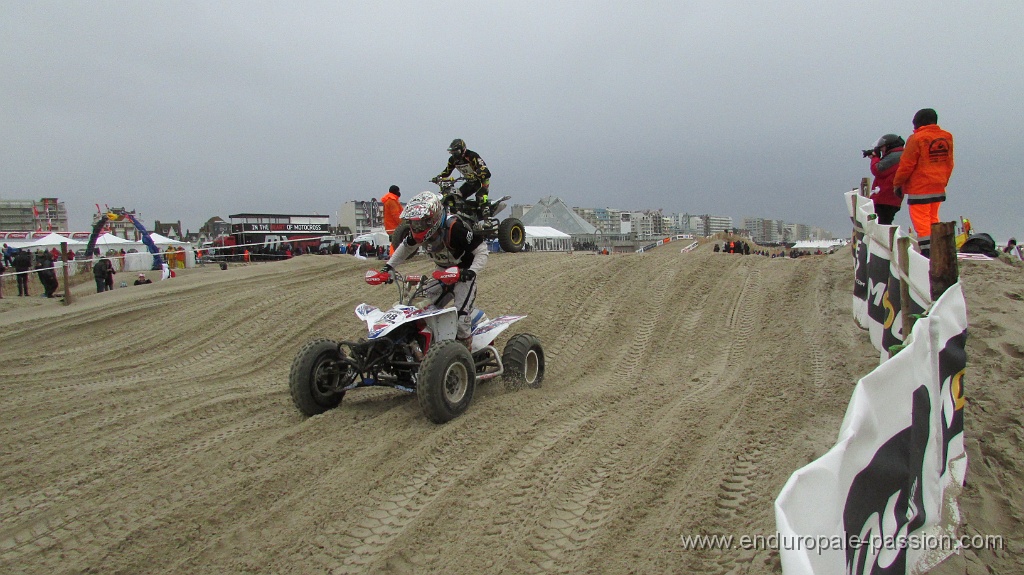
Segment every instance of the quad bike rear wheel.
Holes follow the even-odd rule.
[[[417,389],[417,396],[421,407],[428,420],[438,424],[448,422],[466,411],[472,399],[475,387],[476,372],[473,358],[469,351],[462,343],[455,340],[448,340],[435,343],[430,347],[420,367]]]
[[[500,248],[506,252],[517,253],[523,250],[525,243],[526,234],[524,224],[517,218],[510,217],[501,221],[498,228],[498,240]]]
[[[545,368],[545,362],[544,353],[540,341],[536,336],[529,334],[517,334],[508,341],[502,354],[502,362],[505,371],[503,377],[507,389],[519,389],[524,387],[535,388],[540,388],[544,378]]]
[[[345,391],[337,391],[343,377],[349,377],[347,366],[342,363],[346,356],[336,341],[326,339],[317,339],[309,342],[302,347],[293,361],[289,375],[289,384],[292,400],[299,411],[308,416],[320,414],[339,406]]]

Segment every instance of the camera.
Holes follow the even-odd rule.
[[[873,157],[873,156],[877,155],[877,151],[874,149],[869,149],[867,150],[862,150],[862,153],[864,158]]]

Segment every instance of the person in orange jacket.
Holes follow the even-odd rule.
[[[393,246],[395,242],[393,235],[401,220],[401,213],[403,208],[400,202],[400,189],[396,184],[389,187],[389,192],[380,199],[383,206],[383,222],[385,230]],[[392,254],[394,249],[392,246],[391,252]]]
[[[937,126],[937,114],[934,109],[926,108],[918,111],[913,118],[914,133],[907,139],[893,182],[894,190],[898,196],[906,195],[911,219],[918,237],[919,251],[926,257],[930,255],[930,245],[931,225],[939,222],[939,204],[945,200],[945,190],[954,166],[953,135]]]

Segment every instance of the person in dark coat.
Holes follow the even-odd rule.
[[[53,270],[54,261],[51,253],[47,251],[43,251],[38,259],[36,267],[36,271],[44,290],[44,296],[48,298],[53,298],[56,291],[59,286],[54,269]]]
[[[112,288],[112,265],[109,259],[104,257],[96,261],[93,267],[93,272],[98,294]],[[108,276],[108,271],[110,275],[110,287],[108,288],[107,278]]]
[[[32,265],[32,255],[27,251],[22,249],[15,253],[12,262],[17,273],[18,296],[29,296],[28,277],[28,273],[31,269]]]

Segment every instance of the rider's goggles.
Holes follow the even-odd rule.
[[[410,227],[414,233],[415,232],[420,233],[428,231],[432,226],[432,222],[425,218],[410,220]]]

